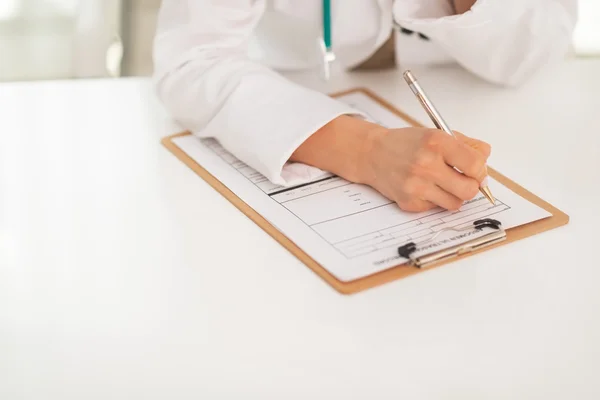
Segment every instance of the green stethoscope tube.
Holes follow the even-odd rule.
[[[332,44],[331,37],[331,0],[322,0],[323,14],[323,38],[325,47],[327,51],[331,51]]]

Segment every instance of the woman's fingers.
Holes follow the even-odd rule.
[[[477,180],[479,182],[483,181],[486,175],[486,165],[487,157],[481,152],[472,148],[472,147],[461,140],[455,139],[448,135],[444,135],[443,140],[440,136],[440,147],[443,159],[449,165],[457,168],[467,176]]]
[[[401,200],[397,201],[398,206],[405,211],[412,212],[423,212],[434,208],[438,205],[429,201],[416,198],[409,198],[411,199]]]
[[[463,204],[463,200],[449,193],[432,182],[432,179],[422,178],[417,178],[413,177],[402,184],[397,186],[402,189],[398,194],[399,201],[397,201],[398,205],[404,210],[414,212],[422,212],[439,206],[446,209],[456,210]]]
[[[457,198],[461,199],[463,201],[469,200],[473,198],[477,195],[479,188],[479,182],[476,180],[458,172],[458,171],[444,163],[440,161],[440,164],[434,172],[434,176],[432,178],[435,184],[445,191]]]
[[[430,185],[430,186],[426,193],[425,198],[438,206],[448,210],[458,210],[462,205],[464,201],[436,185]]]
[[[487,159],[491,156],[491,147],[488,143],[466,136],[460,132],[454,131],[456,138],[475,150],[482,154],[485,158],[487,163]],[[488,175],[487,164],[486,164],[484,168],[486,177]]]
[[[491,146],[487,143],[467,136],[457,131],[453,131],[457,139],[461,141],[466,144],[473,149],[481,153],[486,159],[490,157],[491,151]]]
[[[485,167],[490,150],[488,144],[457,133],[455,138],[437,129],[413,128],[399,128],[401,129],[387,131],[373,139],[369,148],[365,170],[369,172],[364,175],[363,182],[372,186],[381,193],[395,201],[404,211],[422,212],[438,206],[445,209],[454,210],[459,209],[464,202],[477,196],[480,184],[487,175]]]

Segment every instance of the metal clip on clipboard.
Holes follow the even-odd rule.
[[[474,221],[473,225],[460,228],[448,228],[439,231],[432,237],[418,243],[411,242],[399,247],[397,252],[400,256],[409,259],[409,264],[421,268],[426,268],[437,262],[487,247],[506,239],[506,233],[499,221],[488,218]],[[490,232],[467,242],[461,243],[457,245],[427,254],[417,255],[420,248],[429,243],[434,241],[440,234],[452,231],[456,232],[481,231],[488,230]]]

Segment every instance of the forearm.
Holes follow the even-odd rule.
[[[408,16],[398,19],[398,23],[407,29],[419,32],[427,36],[442,49],[447,57],[453,59],[469,71],[488,81],[500,84],[514,86],[523,83],[541,68],[562,60],[570,48],[572,33],[576,19],[576,0],[550,0],[542,2],[534,0],[473,1],[462,0],[464,4],[459,4],[461,0],[454,0],[458,13],[471,5],[471,10],[456,18],[426,20]]]
[[[333,120],[312,135],[292,154],[290,161],[299,162],[331,172],[353,182],[364,183],[368,172],[368,157],[371,150],[374,137],[383,133],[386,129],[379,125],[353,117],[344,115]]]
[[[477,0],[452,0],[455,8],[456,14],[462,14],[467,11],[470,10]]]

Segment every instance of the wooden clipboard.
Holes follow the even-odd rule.
[[[489,175],[500,183],[527,200],[549,212],[552,216],[544,219],[506,230],[506,240],[483,249],[460,255],[451,259],[439,262],[425,269],[409,266],[405,264],[396,266],[372,275],[348,282],[343,282],[339,280],[319,264],[293,242],[274,227],[264,218],[173,143],[172,139],[192,134],[188,132],[183,132],[164,138],[161,142],[165,147],[254,222],[312,270],[321,278],[339,292],[343,294],[351,294],[355,293],[435,268],[497,247],[565,225],[569,222],[569,216],[547,202],[522,187],[493,169],[488,167]],[[369,90],[364,88],[357,88],[331,95],[337,97],[357,92],[361,92],[374,100],[393,113],[415,126],[422,126],[421,124]]]

